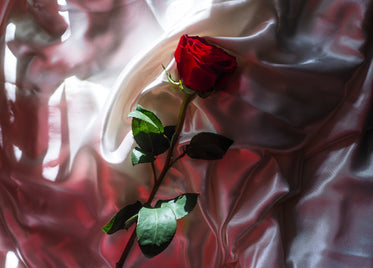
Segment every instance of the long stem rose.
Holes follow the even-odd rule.
[[[194,136],[181,154],[175,157],[174,153],[183,127],[188,105],[197,94],[203,97],[209,95],[220,80],[235,69],[237,65],[235,58],[214,45],[209,44],[202,38],[183,35],[175,52],[175,57],[179,74],[179,81],[174,81],[169,73],[165,70],[168,80],[172,85],[176,85],[183,93],[183,99],[180,109],[176,126],[164,126],[159,118],[152,112],[139,105],[127,116],[132,117],[132,132],[138,146],[132,150],[131,159],[133,165],[150,162],[154,178],[154,184],[148,198],[144,204],[138,201],[121,209],[103,229],[106,233],[111,234],[121,229],[127,229],[136,222],[136,227],[133,231],[119,260],[116,265],[117,268],[122,268],[128,256],[136,237],[141,250],[145,256],[151,258],[162,252],[171,242],[176,231],[177,221],[191,212],[196,205],[199,193],[185,193],[169,200],[157,200],[156,205],[152,205],[157,192],[172,165],[186,155],[195,159],[216,160],[223,157],[233,141],[219,134],[203,132]],[[157,177],[154,162],[157,156],[167,152],[163,168]]]

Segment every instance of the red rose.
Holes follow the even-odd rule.
[[[183,35],[180,40],[174,55],[176,60],[179,77],[185,85],[191,89],[198,91],[207,91],[212,90],[214,86],[225,74],[233,72],[237,66],[235,57],[228,54],[223,50],[213,45],[207,43],[204,39],[197,36],[191,37]]]

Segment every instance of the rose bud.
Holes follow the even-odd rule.
[[[209,91],[213,90],[217,83],[227,74],[231,73],[236,69],[237,65],[235,57],[228,54],[222,49],[210,44],[205,40],[197,36],[190,37],[187,35],[183,35],[180,39],[174,55],[176,60],[179,77],[181,80],[187,87],[196,91]]]

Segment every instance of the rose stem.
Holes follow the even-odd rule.
[[[164,178],[168,170],[171,166],[171,164],[173,156],[173,151],[176,145],[183,127],[185,117],[186,113],[187,107],[191,100],[194,98],[195,94],[189,94],[184,92],[184,96],[182,104],[180,108],[180,110],[177,123],[175,130],[175,132],[172,137],[169,151],[168,152],[165,164],[158,178],[146,203],[146,204],[150,205]]]
[[[187,108],[188,104],[192,101],[196,94],[189,94],[185,92],[184,93],[183,101],[179,112],[177,124],[175,130],[175,132],[172,137],[170,147],[167,154],[166,161],[162,170],[159,176],[156,180],[148,199],[144,205],[150,205],[154,198],[167,172],[172,165],[172,164],[182,157],[179,157],[173,161],[173,152],[179,138],[181,131],[183,127]],[[134,242],[136,234],[136,227],[132,233],[130,238],[128,241],[119,261],[118,261],[115,268],[122,268],[124,264],[126,259],[128,256]],[[155,174],[155,170],[153,170],[154,176]],[[183,157],[186,154],[182,154]]]
[[[118,268],[122,268],[126,259],[128,256],[135,239],[136,235],[136,228],[134,228],[130,237],[126,245],[125,249],[124,249],[120,258],[118,262],[117,262],[115,267]]]
[[[154,161],[152,161],[151,164],[153,175],[154,183],[156,183],[157,178],[155,166]]]

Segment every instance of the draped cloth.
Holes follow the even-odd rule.
[[[132,166],[129,155],[134,143],[130,130],[131,122],[126,116],[138,103],[155,112],[165,125],[175,124],[182,97],[167,84],[161,63],[175,75],[173,53],[181,34],[197,35],[226,49],[237,58],[238,66],[226,90],[217,92],[205,99],[196,98],[189,107],[180,140],[181,146],[199,131],[216,132],[232,139],[234,143],[222,160],[212,161],[181,158],[169,172],[157,195],[157,199],[170,199],[184,192],[200,193],[198,205],[189,215],[179,221],[174,239],[166,250],[152,259],[145,258],[136,244],[131,251],[125,267],[223,267],[258,268],[279,267],[306,268],[317,267],[340,268],[373,267],[373,116],[372,95],[373,83],[372,0],[309,0],[299,1],[277,0],[95,0],[2,0],[0,7],[0,227],[0,267],[114,267],[130,235],[125,229],[109,236],[100,230],[119,209],[138,200],[145,201],[152,187],[151,168],[147,165]],[[156,162],[156,172],[161,169],[162,159]]]

